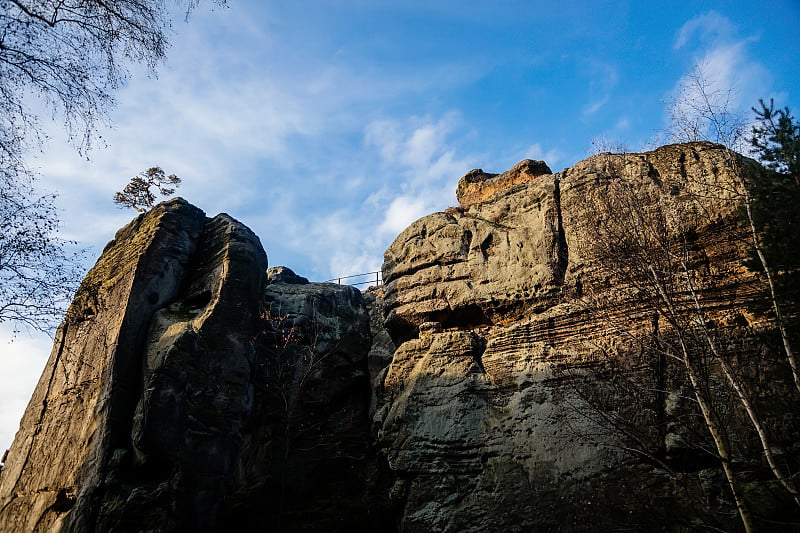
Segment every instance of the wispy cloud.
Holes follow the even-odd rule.
[[[429,117],[412,117],[406,120],[388,119],[375,120],[366,126],[364,134],[364,144],[377,150],[381,157],[383,165],[397,167],[410,179],[410,183],[428,183],[452,176],[452,172],[462,168],[463,161],[457,161],[454,148],[448,143],[448,138],[460,124],[460,114],[451,112],[436,120]]]
[[[676,133],[676,117],[678,140],[699,135],[704,138],[729,143],[739,150],[747,150],[743,135],[749,130],[747,119],[749,108],[768,93],[770,84],[770,72],[764,65],[751,57],[750,46],[759,39],[756,35],[741,36],[739,29],[731,20],[715,11],[710,11],[686,22],[677,33],[673,49],[689,52],[693,68],[678,80],[666,99],[670,108],[667,130],[673,138]],[[711,122],[703,110],[710,106],[715,110],[716,120]]]
[[[449,112],[438,118],[428,116],[403,119],[378,119],[366,124],[363,131],[361,167],[352,169],[366,177],[359,180],[360,201],[333,213],[313,217],[309,235],[327,261],[326,265],[332,276],[377,270],[381,265],[383,252],[393,239],[414,220],[455,203],[455,187],[458,179],[474,165],[475,157],[466,154],[462,155],[458,147],[458,132],[464,127],[457,112]]]
[[[422,215],[455,203],[454,193],[457,180],[476,164],[476,157],[467,155],[458,156],[453,137],[458,128],[462,127],[459,114],[452,112],[437,120],[427,117],[415,117],[405,120],[381,120],[373,122],[366,127],[364,138],[365,145],[374,148],[381,156],[380,166],[383,172],[391,172],[398,178],[389,197],[390,201],[379,228],[380,232],[387,235],[396,234],[411,222]]]
[[[593,115],[606,105],[611,100],[612,94],[618,83],[619,76],[616,68],[608,63],[597,61],[591,61],[587,67],[587,72],[591,79],[589,86],[589,101],[583,109],[583,115],[588,116]]]
[[[550,148],[549,150],[545,150],[540,143],[533,143],[525,152],[524,158],[545,161],[555,172],[555,167],[562,159],[564,157],[562,151],[556,148]]]
[[[261,236],[272,262],[301,263],[315,277],[339,274],[346,255],[361,264],[380,265],[384,247],[402,225],[427,210],[440,209],[454,202],[454,181],[471,167],[457,155],[459,112],[399,119],[390,111],[399,102],[432,88],[462,83],[470,68],[451,63],[420,64],[413,69],[388,69],[353,58],[346,46],[331,51],[324,47],[324,37],[293,35],[278,13],[270,13],[270,27],[253,23],[247,10],[234,7],[210,18],[201,15],[185,28],[170,54],[170,61],[157,80],[136,75],[119,93],[119,106],[112,119],[118,126],[101,132],[109,147],[91,152],[91,162],[77,156],[65,142],[58,123],[49,128],[52,142],[39,162],[44,188],[59,190],[61,205],[71,206],[64,214],[66,236],[98,249],[135,214],[115,208],[110,199],[133,175],[156,164],[184,179],[178,193],[213,215],[225,211],[239,218]],[[203,38],[208,31],[226,36],[218,39]]]
[[[299,273],[313,279],[323,279],[380,269],[384,250],[403,229],[417,218],[454,204],[457,179],[473,167],[477,158],[464,153],[460,147],[460,137],[465,129],[458,112],[447,112],[438,117],[380,118],[364,124],[357,149],[349,148],[354,156],[343,162],[308,160],[304,167],[305,181],[315,184],[301,187],[292,179],[269,184],[270,193],[262,212],[245,220],[261,235],[272,264],[285,263],[286,259],[294,257],[308,269]]]
[[[723,40],[730,40],[733,36],[735,32],[735,28],[732,22],[726,17],[713,10],[693,18],[686,22],[678,31],[674,43],[673,48],[677,50],[685,46],[692,40],[697,39],[701,41],[714,43]]]
[[[749,46],[759,39],[756,35],[740,37],[738,28],[731,20],[715,11],[711,11],[686,22],[677,33],[674,46],[676,50],[682,49],[690,51],[695,69],[701,73],[708,84],[708,90],[713,93],[730,93],[731,105],[748,107],[754,103],[758,96],[763,96],[769,85],[770,74],[765,66],[751,57]],[[687,86],[685,76],[675,85],[679,88]]]

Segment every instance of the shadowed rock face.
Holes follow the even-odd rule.
[[[119,231],[84,281],[58,333],[53,352],[29,406],[0,478],[0,531],[222,531],[234,527],[250,530],[262,527],[266,511],[272,522],[292,530],[297,520],[360,525],[370,523],[365,492],[371,458],[368,451],[370,425],[368,414],[370,393],[367,359],[371,340],[367,310],[360,292],[353,288],[309,283],[287,269],[275,269],[267,285],[267,258],[255,234],[224,213],[208,220],[200,210],[179,199],[159,205]]]
[[[104,497],[109,465],[115,460],[115,451],[129,445],[134,412],[142,388],[143,360],[141,356],[151,317],[158,309],[177,297],[206,221],[201,211],[180,199],[162,205],[120,230],[82,284],[63,324],[57,332],[52,353],[24,416],[0,479],[0,531],[93,531]]]
[[[425,216],[406,229],[386,251],[382,287],[363,293],[351,287],[311,282],[284,267],[267,269],[267,258],[255,234],[225,214],[210,219],[180,198],[160,205],[119,231],[85,279],[70,308],[0,476],[0,531],[354,531],[459,532],[647,530],[689,531],[708,526],[729,531],[737,526],[715,458],[685,444],[700,428],[683,378],[647,349],[658,338],[669,338],[669,329],[632,290],[593,263],[586,228],[604,221],[587,206],[609,194],[613,180],[623,180],[637,195],[680,206],[687,193],[699,195],[697,181],[714,182],[715,195],[706,202],[711,215],[691,224],[691,268],[701,286],[711,322],[744,352],[754,347],[741,331],[753,318],[746,309],[757,279],[740,266],[746,250],[736,239],[736,204],[720,147],[706,143],[667,146],[646,154],[600,154],[553,175],[544,163],[526,160],[502,175],[471,172],[458,183],[461,208]],[[791,517],[762,481],[748,483],[748,494],[783,521]],[[782,431],[786,462],[797,460],[796,417],[787,416]],[[651,444],[648,454],[630,454],[633,434]],[[631,376],[648,386],[630,393]]]
[[[392,520],[380,491],[374,489],[378,479],[378,460],[371,445],[370,390],[368,359],[371,342],[369,315],[362,293],[354,287],[323,283],[310,283],[283,266],[268,270],[268,283],[263,293],[261,322],[255,345],[260,356],[253,413],[242,436],[245,444],[231,491],[226,495],[225,507],[218,521],[218,531],[263,529],[266,516],[274,529],[290,531],[305,530],[318,531],[383,529],[385,520]]]
[[[258,362],[254,341],[259,325],[260,304],[255,296],[263,289],[267,259],[256,236],[240,223],[223,214],[206,221],[177,297],[152,315],[147,336],[139,361],[142,366],[142,383],[128,438],[132,447],[124,440],[112,452],[112,474],[106,482],[98,523],[99,530],[136,526],[164,527],[163,517],[170,516],[169,527],[187,526],[196,531],[207,530],[215,523],[219,507],[226,493],[226,486],[235,473],[242,451],[242,429],[251,414],[256,380],[253,370]]]

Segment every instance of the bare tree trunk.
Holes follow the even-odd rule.
[[[724,121],[720,114],[725,111],[716,109],[702,79],[696,78],[695,83],[704,108],[704,113],[716,131],[718,137],[726,149],[726,159],[731,173],[736,177],[740,189],[740,193],[745,209],[752,244],[764,272],[769,289],[772,307],[775,314],[776,324],[780,333],[785,354],[791,370],[796,389],[800,393],[800,372],[788,334],[788,329],[779,305],[773,272],[762,247],[752,210],[753,200],[746,181],[733,149],[732,134],[723,127]],[[741,134],[737,130],[736,135]]]
[[[748,533],[753,531],[752,519],[749,509],[738,488],[738,484],[731,463],[730,454],[726,443],[703,389],[697,372],[691,360],[690,351],[683,333],[678,327],[676,331],[681,348],[681,360],[691,383],[706,426],[713,440],[730,489],[733,497],[744,529]],[[659,276],[651,265],[650,270],[657,289],[663,302],[673,319],[677,319],[678,315],[671,298],[659,280]]]
[[[797,488],[781,473],[769,442],[768,434],[741,379],[724,356],[708,328],[708,322],[688,264],[688,242],[680,237],[690,228],[707,221],[697,210],[702,210],[702,204],[685,197],[673,200],[666,198],[659,192],[630,186],[612,170],[608,188],[590,207],[592,215],[586,220],[597,220],[597,225],[587,226],[592,239],[591,248],[604,266],[627,280],[631,287],[667,320],[675,340],[669,354],[678,360],[693,388],[703,422],[713,442],[744,529],[749,532],[753,530],[753,519],[742,493],[732,461],[732,452],[721,414],[726,410],[741,404],[758,436],[761,450],[773,476],[800,506]],[[784,350],[791,367],[796,386],[800,382],[784,319],[780,311],[773,272],[769,269],[752,213],[752,200],[740,169],[735,167],[734,153],[727,151],[723,162],[733,174],[725,198],[731,198],[731,189],[747,211],[749,229],[747,241],[752,239],[755,250],[763,264],[779,329],[784,340]],[[708,388],[707,373],[721,374],[734,396],[720,398]],[[604,215],[597,219],[598,210]]]
[[[728,169],[735,178],[737,189],[734,193],[742,203],[745,211],[749,233],[749,239],[764,273],[769,290],[771,306],[775,315],[775,321],[781,337],[784,352],[792,374],[796,390],[800,393],[800,370],[791,343],[786,322],[780,307],[775,280],[775,274],[764,252],[756,222],[753,215],[753,199],[733,148],[744,135],[746,126],[729,107],[731,90],[725,91],[714,91],[701,66],[690,74],[687,81],[682,88],[680,100],[674,102],[670,113],[673,131],[672,140],[676,142],[687,141],[696,141],[710,138],[725,146]]]
[[[791,370],[796,389],[800,393],[800,372],[788,334],[788,329],[779,305],[773,272],[767,260],[760,242],[752,211],[752,199],[740,170],[733,159],[729,148],[728,155],[733,170],[739,181],[743,191],[744,203],[753,247],[763,268],[769,289],[771,302],[775,317],[776,323],[780,333],[785,354]]]
[[[758,436],[763,454],[774,476],[779,483],[793,498],[796,504],[800,507],[800,497],[795,487],[784,477],[776,463],[768,438],[767,434],[753,405],[741,382],[736,376],[728,361],[719,353],[715,342],[707,328],[707,322],[701,307],[697,293],[691,279],[689,270],[685,262],[681,261],[684,272],[687,287],[692,297],[697,318],[702,327],[704,339],[708,345],[715,360],[719,365],[746,412]]]

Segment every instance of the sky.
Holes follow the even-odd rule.
[[[260,238],[272,266],[284,265],[314,281],[380,269],[384,249],[415,219],[454,205],[457,180],[473,168],[502,173],[524,158],[543,159],[555,173],[589,156],[601,145],[640,151],[665,143],[668,124],[666,108],[690,74],[700,68],[711,90],[731,91],[730,109],[747,112],[763,97],[800,112],[800,81],[796,35],[800,22],[800,0],[643,2],[625,1],[570,1],[308,0],[304,1],[228,0],[228,9],[212,9],[207,1],[186,22],[176,9],[171,47],[156,76],[137,66],[117,95],[117,104],[93,149],[83,156],[66,140],[61,121],[46,114],[41,119],[50,140],[28,160],[38,172],[41,191],[57,191],[63,235],[87,249],[87,270],[113,235],[137,213],[117,207],[111,199],[136,174],[156,164],[184,180],[177,193],[212,216],[225,211],[251,228]],[[0,325],[0,453],[9,446],[53,342],[48,336],[24,331],[12,338],[11,328]]]

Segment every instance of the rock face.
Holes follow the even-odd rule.
[[[457,188],[456,195],[461,207],[466,208],[490,198],[493,194],[512,185],[527,183],[540,176],[553,174],[545,162],[526,159],[516,165],[508,171],[501,174],[484,173],[482,169],[474,169],[460,179]]]
[[[361,527],[373,520],[365,506],[369,466],[369,385],[367,359],[371,340],[366,308],[359,290],[327,284],[310,284],[287,269],[271,271],[267,285],[267,258],[255,234],[225,214],[208,220],[200,210],[179,199],[158,206],[119,231],[83,283],[59,331],[50,360],[28,408],[0,479],[0,531],[223,531],[232,527],[250,530],[261,526],[266,511],[272,523],[292,529],[296,520]]]
[[[672,145],[646,154],[598,155],[581,162],[563,172],[496,189],[483,202],[466,204],[465,209],[432,214],[417,221],[401,233],[386,251],[383,272],[386,289],[386,325],[396,342],[415,337],[420,324],[428,321],[439,322],[445,327],[464,327],[495,324],[541,313],[569,295],[577,296],[587,274],[584,257],[588,245],[582,225],[588,216],[586,199],[604,194],[609,176],[625,175],[636,188],[679,191],[694,187],[686,176],[720,174],[723,167],[721,148],[715,145],[698,143],[694,145]],[[726,190],[720,183],[719,199],[712,205],[716,218],[729,220],[738,205],[723,196]],[[516,175],[530,164],[527,160],[508,172]]]
[[[734,349],[733,361],[769,387],[783,378],[747,355],[767,350],[744,332],[770,326],[747,309],[758,288],[757,278],[740,265],[745,253],[735,221],[737,206],[724,150],[714,144],[671,145],[645,154],[600,154],[553,175],[544,163],[526,160],[502,175],[471,171],[458,185],[460,207],[420,219],[403,232],[385,252],[382,287],[365,291],[328,283],[312,283],[284,267],[271,268],[255,234],[225,214],[210,219],[180,198],[160,205],[119,231],[84,281],[66,317],[0,477],[0,531],[406,531],[569,531],[737,529],[734,510],[718,461],[707,449],[687,380],[658,346],[672,339],[671,324],[645,304],[643,293],[594,262],[592,232],[615,214],[597,212],[620,181],[639,198],[644,213],[660,202],[682,216],[680,238],[689,243],[685,264],[706,306],[707,323]],[[752,474],[742,486],[758,518],[787,523],[798,518],[766,478]],[[773,408],[775,445],[789,469],[798,460],[797,412]],[[702,218],[683,208],[686,198],[704,196],[708,211]],[[743,436],[734,443],[739,458],[759,457]],[[746,466],[760,472],[757,459]]]
[[[645,211],[654,209],[652,198],[682,214],[683,233],[670,239],[691,239],[688,274],[695,277],[707,318],[727,342],[738,342],[757,353],[757,343],[738,326],[753,320],[746,307],[755,290],[755,277],[741,266],[746,239],[737,233],[735,185],[721,146],[701,143],[667,146],[645,154],[599,154],[557,174],[539,176],[518,184],[474,171],[459,182],[461,208],[430,215],[413,223],[386,250],[383,270],[386,326],[398,347],[385,378],[382,401],[376,415],[380,444],[397,479],[392,491],[403,501],[402,531],[572,531],[629,529],[687,531],[707,524],[726,529],[738,528],[730,502],[720,502],[715,494],[729,494],[717,460],[685,442],[706,431],[686,401],[675,401],[690,394],[680,370],[652,344],[670,338],[669,327],[635,290],[592,261],[591,225],[606,224],[615,212],[601,214],[593,208],[607,203],[620,179]],[[688,198],[702,197],[708,212],[696,217],[685,208]],[[483,194],[469,188],[472,183],[500,183]],[[784,443],[797,442],[797,431],[790,430],[777,439]],[[757,512],[780,507],[754,498]],[[753,495],[765,488],[747,485]]]
[[[161,206],[119,231],[94,268],[86,277],[56,336],[52,353],[23,419],[0,480],[0,531],[27,531],[94,530],[94,520],[100,509],[106,482],[106,471],[122,441],[129,440],[138,393],[142,390],[141,380],[143,359],[138,356],[144,346],[150,319],[157,309],[176,297],[205,222],[203,213],[184,202],[176,201]]]
[[[259,357],[259,374],[252,415],[243,434],[244,447],[233,484],[218,522],[218,530],[260,530],[267,515],[274,527],[285,530],[313,530],[317,531],[383,529],[385,519],[392,519],[380,497],[370,493],[376,478],[374,451],[370,444],[371,423],[369,417],[370,390],[368,359],[371,342],[369,315],[362,294],[356,288],[325,283],[311,283],[282,266],[267,271],[269,281],[263,293],[260,331],[255,339]]]

